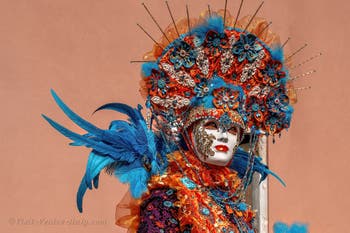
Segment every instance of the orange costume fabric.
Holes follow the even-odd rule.
[[[169,156],[169,166],[165,174],[152,177],[148,187],[150,191],[143,195],[140,201],[128,197],[129,200],[124,199],[117,207],[116,216],[116,224],[124,227],[128,227],[130,233],[138,231],[140,219],[140,206],[142,202],[146,201],[154,190],[165,188],[176,190],[177,197],[178,201],[173,204],[178,208],[177,219],[180,224],[181,232],[185,232],[185,228],[190,225],[191,227],[191,232],[211,232],[215,233],[222,232],[239,232],[235,223],[229,220],[234,216],[239,219],[252,228],[253,221],[255,214],[249,207],[244,208],[240,210],[233,208],[229,205],[221,206],[214,200],[210,194],[210,189],[229,190],[231,194],[236,191],[240,184],[240,180],[236,172],[227,167],[205,166],[192,153],[187,151],[183,154],[178,151]],[[235,201],[234,197],[226,199],[226,201]],[[129,210],[129,214],[125,214],[125,210]],[[182,170],[179,170],[179,165]]]

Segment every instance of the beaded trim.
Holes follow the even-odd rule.
[[[192,110],[187,118],[187,120],[184,125],[184,129],[186,129],[192,125],[195,122],[201,119],[213,119],[220,120],[221,117],[225,114],[229,117],[233,124],[238,126],[243,129],[245,129],[245,125],[243,120],[241,116],[235,111],[230,111],[226,112],[221,109],[207,109],[203,107],[197,107]]]

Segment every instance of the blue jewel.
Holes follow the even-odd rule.
[[[252,110],[254,111],[258,111],[259,109],[259,105],[255,103],[252,105]]]
[[[187,177],[184,177],[180,179],[183,184],[189,189],[192,190],[196,188],[196,184],[191,180]]]
[[[166,207],[170,207],[173,206],[173,203],[169,201],[164,201],[163,203]]]
[[[214,47],[218,47],[220,44],[220,39],[219,38],[215,38],[213,41],[213,45]]]
[[[170,222],[171,222],[175,224],[179,223],[178,222],[176,219],[172,218],[171,217]]]
[[[240,209],[238,210],[245,211],[247,210],[247,206],[246,203],[241,203],[243,202],[239,203],[237,207]]]
[[[165,80],[161,79],[159,79],[158,82],[158,88],[163,89],[164,88],[166,84]]]
[[[170,188],[167,192],[166,190],[166,194],[170,196],[171,195],[175,192],[171,189]]]
[[[208,208],[202,208],[202,211],[201,209],[202,214],[206,215],[207,217],[210,213],[210,212]]]
[[[223,125],[224,125],[225,128],[229,128],[231,126],[232,122],[232,121],[228,114],[227,113],[227,112],[221,116],[219,120],[219,122]]]

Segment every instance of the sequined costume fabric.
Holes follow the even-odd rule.
[[[162,188],[160,189],[152,190],[149,196],[140,206],[140,221],[137,233],[160,232],[167,232],[171,233],[180,232],[180,228],[179,223],[177,219],[178,213],[179,208],[173,205],[177,200],[176,191],[172,189],[168,188]]]
[[[131,232],[211,232],[215,233],[222,232],[253,232],[252,227],[254,219],[254,213],[247,204],[241,202],[237,203],[235,197],[230,197],[240,184],[240,180],[235,172],[225,166],[225,168],[205,165],[198,161],[192,153],[188,152],[183,154],[176,152],[169,158],[170,162],[167,172],[160,176],[154,176],[149,183],[149,192],[143,195],[139,209],[128,217],[134,221],[129,223],[130,227],[135,226],[134,230],[129,228]],[[125,225],[117,219],[118,224]],[[179,171],[179,164],[183,171]]]

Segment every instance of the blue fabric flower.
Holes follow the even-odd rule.
[[[164,72],[154,71],[151,78],[149,78],[148,83],[149,87],[151,91],[157,93],[162,97],[167,93],[167,91],[169,88],[168,84],[170,83],[170,79],[169,78]]]
[[[218,33],[214,31],[208,31],[206,37],[206,46],[209,50],[211,55],[212,53],[214,56],[220,52],[225,48],[227,48],[229,47],[229,43],[227,37],[225,33]]]
[[[210,87],[209,87],[207,79],[203,78],[202,78],[200,82],[201,83],[198,83],[194,89],[194,91],[196,95],[196,97],[202,98],[203,97],[208,95],[210,91]]]
[[[214,95],[213,103],[216,108],[223,109],[226,111],[230,110],[234,110],[240,107],[240,93],[238,90],[234,90],[229,88],[218,88],[213,91],[213,97]]]
[[[182,66],[186,68],[190,68],[195,64],[196,60],[196,52],[189,44],[184,41],[178,41],[173,43],[175,43],[174,49],[170,55],[170,61],[174,64],[174,68],[177,69],[181,68]]]
[[[263,100],[259,98],[251,97],[248,102],[247,105],[247,112],[249,116],[249,118],[253,120],[254,119],[255,124],[259,126],[263,120],[265,115],[266,115],[266,107]]]
[[[269,117],[268,118],[265,123],[266,128],[267,128],[269,133],[272,134],[279,131],[282,127],[282,123],[281,118],[283,119],[283,114],[270,113]]]
[[[258,42],[257,44],[257,37],[251,34],[241,34],[239,40],[233,45],[232,49],[232,53],[236,55],[238,55],[238,61],[241,62],[245,60],[246,59],[250,62],[254,61],[258,55],[259,51],[263,48]]]
[[[284,112],[276,113],[270,112],[267,119],[265,123],[265,126],[268,132],[272,135],[278,133],[284,128],[289,128],[291,120],[291,112],[287,111],[289,112]]]
[[[286,74],[282,69],[282,63],[276,60],[272,60],[267,63],[265,68],[261,71],[262,81],[266,84],[268,84],[272,86],[275,86],[279,84],[279,80],[285,77],[286,75]]]
[[[286,112],[288,109],[289,103],[289,99],[285,92],[282,89],[278,88],[280,89],[275,89],[270,92],[267,98],[267,105],[270,112],[278,113],[282,112]]]

